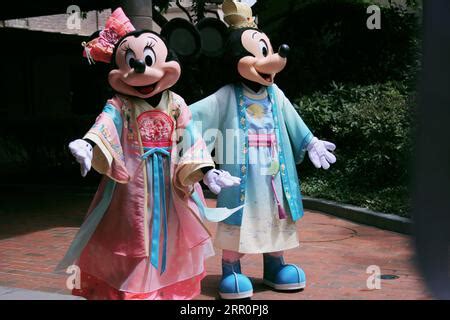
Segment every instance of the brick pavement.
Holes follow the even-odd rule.
[[[253,280],[255,288],[254,299],[379,299],[431,299],[413,264],[413,253],[410,237],[354,223],[316,212],[308,211],[298,225],[300,231],[301,247],[288,252],[285,261],[300,264],[307,274],[307,288],[301,292],[285,293],[271,291],[262,284],[262,257],[258,255],[246,255],[242,261],[243,269]],[[91,196],[78,194],[10,194],[2,192],[3,198],[0,203],[0,286],[20,288],[66,294],[70,293],[65,287],[66,276],[52,271],[65,252],[82,221]],[[208,276],[203,282],[203,293],[198,299],[217,299],[216,293],[220,275],[220,254],[207,261]],[[395,280],[381,280],[381,289],[368,289],[366,285],[367,276],[366,270],[369,265],[378,265],[383,274],[393,274],[400,277]],[[214,224],[207,225],[214,231]]]

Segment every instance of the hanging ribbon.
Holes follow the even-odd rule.
[[[251,147],[270,147],[271,149],[272,164],[270,169],[273,169],[273,162],[276,156],[276,138],[275,134],[262,134],[248,133],[249,145]],[[274,194],[275,201],[277,205],[279,215],[279,219],[286,219],[287,215],[279,198],[276,190],[275,183],[275,176],[279,173],[279,169],[274,170],[274,172],[270,172],[271,176],[271,184],[272,190]],[[279,164],[278,166],[275,167],[279,168]],[[275,162],[278,163],[278,161]]]
[[[116,182],[108,178],[107,179],[101,200],[88,216],[83,223],[71,244],[63,259],[62,259],[54,270],[58,272],[64,270],[75,262],[80,257],[83,250],[91,238],[109,206],[116,186]]]
[[[191,196],[192,200],[194,201],[198,208],[201,216],[203,220],[207,220],[213,222],[220,222],[230,217],[230,216],[244,207],[244,204],[238,207],[233,209],[224,208],[218,207],[220,208],[209,208],[205,205],[203,203],[198,193],[194,191]]]
[[[144,148],[144,154],[140,157],[144,160],[149,160],[151,156],[152,171],[150,167],[150,161],[147,161],[147,174],[153,176],[153,204],[152,227],[151,254],[150,260],[152,265],[157,269],[159,268],[160,243],[161,227],[161,218],[163,225],[163,249],[161,267],[161,274],[165,272],[166,267],[167,245],[167,220],[166,197],[165,177],[164,175],[163,156],[170,157],[169,148],[164,148],[157,147],[153,148]],[[162,218],[161,215],[161,206],[162,208]]]

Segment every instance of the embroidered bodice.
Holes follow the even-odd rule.
[[[174,123],[170,116],[162,111],[158,110],[151,110],[141,113],[137,118],[137,120],[143,146],[148,148],[161,147],[170,147],[172,142],[171,139],[174,128]]]

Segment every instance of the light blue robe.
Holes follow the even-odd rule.
[[[217,92],[190,106],[194,123],[202,134],[210,152],[215,148],[215,160],[221,169],[228,171],[231,175],[241,177],[241,185],[235,187],[222,189],[218,197],[217,207],[235,208],[244,205],[249,205],[249,202],[245,201],[248,191],[247,175],[248,167],[248,129],[242,90],[242,85],[228,85],[221,88]],[[307,146],[312,139],[313,135],[282,91],[275,85],[266,88],[272,103],[274,124],[279,150],[280,172],[284,197],[288,203],[292,220],[296,221],[303,216],[303,207],[301,199],[300,186],[296,169],[296,165],[303,160]],[[222,222],[227,224],[240,226],[242,221],[243,208]]]

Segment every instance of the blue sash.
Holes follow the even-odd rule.
[[[161,267],[161,274],[165,272],[166,267],[167,243],[167,216],[166,195],[166,191],[163,161],[163,156],[170,157],[169,148],[161,148],[157,147],[153,148],[144,147],[144,153],[141,158],[146,161],[147,169],[147,175],[153,177],[153,203],[152,226],[151,255],[150,262],[157,270],[159,267],[159,255],[161,227],[161,217],[162,219],[163,227],[163,249]],[[150,160],[152,165],[152,171],[150,165]],[[161,206],[162,208],[162,217],[161,216]],[[150,179],[148,179],[148,183],[150,183]]]

